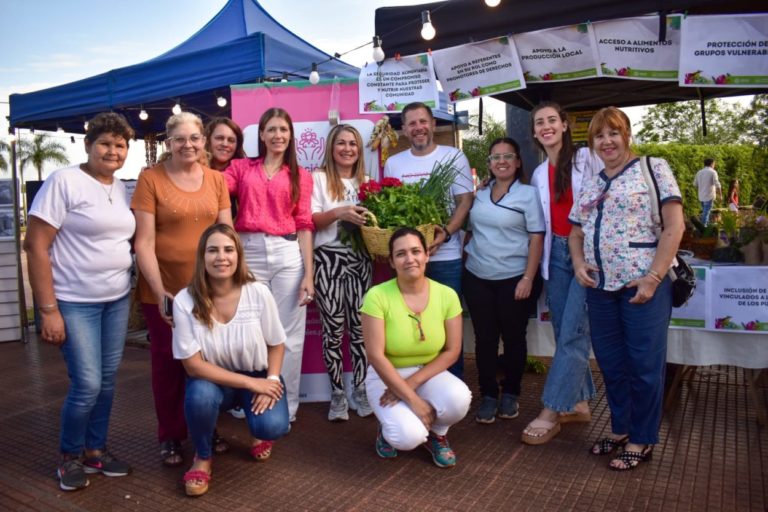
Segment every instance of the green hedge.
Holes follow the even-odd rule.
[[[758,195],[768,198],[768,151],[749,145],[694,145],[675,143],[665,144],[650,143],[633,146],[633,150],[640,155],[649,155],[666,159],[669,163],[676,177],[682,193],[686,215],[696,214],[701,210],[693,182],[695,175],[703,166],[704,158],[712,158],[716,160],[716,167],[723,190],[723,196],[727,195],[728,189],[733,179],[738,177],[740,184],[739,204],[744,205],[751,204]]]

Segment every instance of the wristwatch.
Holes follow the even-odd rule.
[[[452,234],[448,231],[447,226],[443,225],[442,228],[445,233],[446,237],[443,243],[446,243],[450,241]]]

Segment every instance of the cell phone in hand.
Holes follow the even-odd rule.
[[[163,311],[165,315],[172,318],[173,316],[173,299],[167,296],[163,296]]]

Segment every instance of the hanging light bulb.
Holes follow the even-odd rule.
[[[430,11],[428,10],[423,10],[421,13],[421,18],[422,24],[421,35],[423,39],[427,40],[431,40],[435,37],[436,33],[434,26],[432,25]]]
[[[172,109],[172,113],[175,115],[179,115],[182,111],[181,105],[178,101],[173,107]]]
[[[485,0],[485,4],[489,7],[493,8],[499,5],[501,0]]]
[[[288,82],[288,74],[287,72],[283,72],[282,74],[282,78],[281,78],[280,82]]]
[[[89,122],[87,121],[85,121],[83,126],[85,131],[87,131],[89,127]]]
[[[228,103],[226,98],[223,96],[218,96],[216,100],[218,106],[222,108],[226,107],[227,103]]]
[[[382,62],[385,58],[385,54],[381,46],[381,38],[378,36],[373,36],[373,59],[377,62]]]
[[[320,77],[318,71],[318,67],[316,63],[312,63],[312,70],[309,76],[309,82],[314,85],[318,84],[320,80]]]
[[[76,137],[72,136],[70,138],[71,143],[74,144],[75,144],[75,138]]]
[[[140,120],[145,121],[149,118],[148,112],[144,109],[142,108],[138,116]]]
[[[59,133],[64,133],[64,129],[60,126],[57,126],[57,128],[56,132]]]

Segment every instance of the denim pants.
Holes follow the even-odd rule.
[[[114,301],[98,303],[81,303],[58,301],[58,306],[65,324],[66,337],[61,349],[67,368],[70,385],[61,413],[61,427],[60,448],[61,454],[80,455],[83,449],[96,450],[105,450],[110,416],[113,400],[117,368],[121,362],[126,336],[131,297],[127,295]]]
[[[542,397],[543,406],[558,412],[572,412],[575,403],[593,398],[596,393],[589,365],[590,345],[589,327],[586,304],[586,289],[579,285],[575,278],[567,238],[554,235],[552,239],[549,273],[546,289],[551,321],[556,341],[556,348],[551,367],[548,374]]]
[[[704,226],[707,226],[709,222],[711,210],[713,205],[713,199],[708,201],[701,201],[702,210],[701,217],[701,221]]]
[[[258,415],[254,414],[251,409],[251,401],[254,395],[248,390],[223,386],[204,379],[191,378],[187,380],[184,409],[189,432],[195,446],[197,459],[210,459],[212,455],[212,439],[219,413],[240,405],[246,416],[246,420],[251,436],[261,440],[275,440],[285,435],[289,430],[288,406],[285,392],[272,409]],[[258,372],[236,372],[261,379],[266,376],[266,371]]]
[[[452,288],[461,300],[462,294],[462,279],[463,265],[461,259],[453,260],[428,262],[425,274],[428,278]],[[463,379],[464,367],[463,344],[462,339],[462,349],[457,360],[452,366],[448,368],[448,371],[460,379]]]
[[[640,444],[654,444],[658,442],[658,431],[661,421],[668,328],[672,309],[671,282],[666,277],[659,286],[651,300],[642,304],[631,304],[627,302],[636,294],[636,288],[625,288],[615,291],[606,291],[592,288],[586,289],[593,348],[602,373],[611,415],[612,433],[617,434],[629,434],[630,442]]]
[[[304,275],[304,268],[298,240],[288,240],[280,236],[274,236],[263,233],[240,233],[249,270],[255,275],[258,280],[268,286],[276,302],[280,320],[286,332],[285,351],[282,373],[286,383],[286,392],[290,418],[295,419],[299,404],[299,392],[306,323],[307,308],[299,306],[299,288]]]
[[[496,376],[499,359],[498,349],[500,336],[503,342],[504,352],[501,362],[504,372],[504,379],[501,383],[502,392],[519,398],[522,378],[525,369],[527,353],[527,342],[526,335],[529,318],[534,309],[542,287],[542,278],[538,273],[533,282],[531,294],[527,299],[515,300],[515,289],[522,275],[507,279],[497,280],[481,279],[465,269],[463,281],[466,301],[469,309],[475,335],[475,349],[480,391],[483,397],[498,398],[499,386]]]

